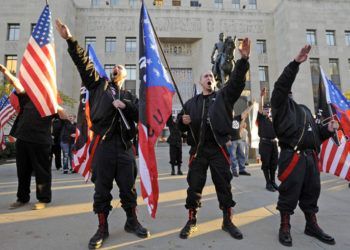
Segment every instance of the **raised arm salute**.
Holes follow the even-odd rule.
[[[100,76],[85,51],[74,38],[70,32],[69,28],[59,20],[56,20],[56,28],[62,38],[67,41],[68,51],[81,76],[83,83],[90,93],[92,129],[95,134],[94,141],[99,140],[92,163],[93,172],[92,177],[95,187],[93,210],[98,215],[99,225],[97,232],[92,237],[89,242],[89,249],[95,249],[101,247],[104,240],[109,236],[107,219],[109,212],[112,208],[111,203],[112,197],[111,192],[113,185],[115,179],[119,189],[122,206],[126,213],[127,219],[124,228],[127,232],[133,233],[142,238],[149,237],[149,231],[140,224],[136,216],[137,196],[135,185],[135,181],[137,174],[135,159],[131,147],[131,140],[135,137],[136,131],[135,124],[138,120],[138,101],[136,97],[128,91],[122,90],[122,86],[126,78],[127,74],[123,65],[117,65],[113,68],[110,82]],[[128,123],[129,127],[125,127],[125,121]],[[122,118],[120,110],[124,116]]]
[[[292,240],[290,232],[290,215],[292,215],[298,203],[300,208],[304,212],[306,220],[305,234],[312,236],[328,244],[334,245],[335,241],[332,237],[323,232],[317,223],[316,215],[318,208],[317,204],[320,193],[320,176],[318,168],[318,155],[322,141],[330,137],[339,125],[335,122],[331,122],[325,127],[320,124],[316,124],[313,116],[310,110],[304,105],[296,103],[293,99],[291,89],[299,69],[299,65],[307,60],[311,47],[310,45],[306,45],[300,51],[293,61],[287,65],[283,72],[276,82],[274,88],[271,99],[273,120],[274,129],[279,140],[279,144],[281,148],[280,156],[278,162],[278,177],[281,182],[279,189],[279,195],[277,207],[281,215],[281,224],[279,232],[279,240],[281,244],[288,246],[292,246]]]

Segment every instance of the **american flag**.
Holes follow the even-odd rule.
[[[46,5],[32,33],[25,51],[23,57],[19,72],[19,79],[26,92],[42,117],[48,116],[57,113],[57,97],[56,74],[55,49],[54,42],[51,13],[48,5]]]
[[[338,136],[340,144],[339,146],[335,143],[333,138],[324,141],[321,147],[321,151],[319,156],[320,160],[320,169],[322,172],[331,173],[342,178],[350,181],[350,140],[349,142],[350,134],[350,118],[349,120],[350,103],[341,92],[335,85],[325,74],[322,68],[320,69],[321,75],[321,79],[324,86],[325,95],[324,93],[319,96],[325,96],[327,103],[335,110],[336,116],[341,125],[342,131],[338,131]]]
[[[158,174],[154,146],[172,111],[172,98],[175,92],[174,88],[160,59],[154,32],[151,25],[149,15],[143,3],[140,15],[140,49],[139,70],[141,82],[139,92],[139,121],[138,125],[139,135],[139,163],[141,190],[142,196],[148,207],[150,214],[154,219],[157,209],[159,193],[158,182]]]
[[[4,95],[0,100],[0,146],[3,151],[6,147],[5,142],[4,127],[9,121],[16,113],[16,111],[11,104],[8,96]]]
[[[340,143],[339,147],[334,141],[333,138],[329,138],[328,140],[324,141],[321,147],[320,158],[320,169],[322,172],[329,173],[333,174],[349,181],[350,181],[350,141],[339,131],[338,135],[340,139]]]

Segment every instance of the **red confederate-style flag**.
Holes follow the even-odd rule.
[[[139,121],[138,125],[139,137],[139,162],[141,190],[142,196],[148,207],[150,214],[154,219],[157,209],[159,192],[158,183],[158,173],[154,147],[155,143],[172,111],[172,98],[175,92],[174,88],[160,59],[154,33],[151,26],[149,16],[145,6],[142,4],[140,16],[140,57],[139,62],[140,72],[139,107]]]

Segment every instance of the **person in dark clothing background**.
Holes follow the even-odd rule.
[[[95,187],[93,210],[97,214],[99,222],[98,230],[92,237],[89,242],[89,249],[96,249],[101,247],[105,239],[109,236],[107,219],[109,212],[112,208],[111,204],[112,198],[111,191],[113,187],[113,180],[115,180],[119,188],[120,199],[122,206],[126,213],[127,219],[124,227],[125,231],[136,234],[138,237],[145,238],[149,236],[149,231],[140,224],[136,216],[137,196],[135,183],[137,172],[135,157],[132,151],[132,144],[131,140],[135,137],[136,131],[135,125],[138,121],[138,99],[128,91],[122,90],[122,86],[126,78],[127,73],[123,65],[116,65],[113,69],[111,76],[112,80],[108,82],[104,78],[100,77],[94,66],[84,50],[72,36],[67,26],[56,19],[56,28],[61,37],[67,41],[69,53],[80,74],[83,83],[90,93],[92,129],[96,136],[93,140],[99,140],[95,152],[92,164],[92,177]]]
[[[233,106],[238,99],[245,86],[245,76],[249,68],[250,40],[245,38],[239,51],[242,58],[236,62],[234,70],[231,74],[226,86],[216,92],[215,89],[216,84],[212,71],[205,71],[200,78],[203,93],[195,96],[186,102],[183,109],[178,116],[178,122],[180,130],[188,133],[188,144],[191,146],[189,168],[187,179],[188,184],[186,204],[185,206],[189,211],[189,218],[186,224],[180,233],[180,238],[186,239],[197,229],[196,224],[197,220],[196,213],[201,204],[202,191],[206,181],[208,167],[210,167],[211,174],[216,190],[220,208],[223,212],[223,220],[222,229],[227,232],[233,237],[237,239],[243,239],[241,231],[232,223],[232,212],[231,208],[236,205],[232,198],[231,186],[232,174],[230,170],[229,155],[227,147],[231,143],[230,139],[230,135],[232,128],[232,118]]]
[[[325,243],[335,245],[335,239],[322,231],[317,222],[316,215],[319,209],[317,204],[320,193],[320,175],[318,167],[318,155],[322,141],[332,136],[337,129],[339,125],[336,121],[332,120],[325,126],[316,123],[310,110],[304,105],[298,104],[294,101],[291,93],[291,89],[299,69],[299,65],[307,60],[311,46],[306,44],[292,62],[287,65],[275,84],[271,99],[273,124],[281,149],[280,156],[278,162],[278,177],[281,182],[278,190],[279,194],[277,208],[280,212],[281,216],[281,223],[279,233],[279,240],[282,245],[288,246],[292,246],[292,240],[290,232],[290,218],[299,201],[299,206],[305,215],[306,223],[304,234],[315,237]]]
[[[179,175],[183,175],[182,170],[181,172],[182,156],[182,133],[179,129],[177,123],[174,122],[172,116],[170,116],[166,124],[169,128],[170,132],[169,138],[168,136],[167,141],[169,144],[170,161],[171,167],[171,175],[175,175],[175,166],[178,166],[177,173]]]
[[[71,114],[69,115],[68,116],[68,120],[64,120],[62,128],[60,138],[61,136],[61,146],[63,153],[63,174],[68,174],[68,168],[72,174],[74,172],[72,168],[72,158],[73,160],[72,153],[72,147],[74,144],[75,134],[76,130],[76,126],[75,117]]]
[[[62,168],[61,153],[61,144],[60,146],[61,140],[60,141],[62,126],[63,120],[62,120],[58,118],[54,118],[53,122],[52,123],[52,131],[53,143],[51,153],[51,162],[54,155],[55,159],[55,166],[57,170],[61,169]]]
[[[36,196],[38,201],[31,209],[36,210],[45,208],[47,204],[51,202],[52,197],[51,186],[51,147],[53,143],[51,132],[52,121],[55,115],[42,117],[27,94],[19,80],[14,76],[10,72],[7,68],[0,64],[0,70],[8,80],[14,87],[16,91],[15,93],[18,97],[20,107],[20,111],[16,118],[10,133],[10,135],[16,138],[16,162],[18,182],[17,201],[10,205],[10,209],[15,209],[23,206],[29,202],[30,198],[30,187],[32,172],[34,172],[36,183]],[[65,118],[64,110],[59,106],[58,113],[61,118]]]
[[[258,134],[260,138],[259,147],[259,153],[261,157],[262,166],[261,166],[266,182],[266,189],[269,191],[274,192],[278,190],[278,186],[275,181],[275,175],[277,167],[278,155],[278,151],[277,144],[276,135],[274,131],[272,120],[270,116],[270,109],[271,109],[269,105],[264,106],[264,97],[266,94],[266,89],[264,88],[261,92],[260,97],[259,108],[256,121],[258,126]]]

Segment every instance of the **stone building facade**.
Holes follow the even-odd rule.
[[[185,0],[145,0],[151,17],[176,81],[184,100],[191,97],[201,72],[211,68],[210,55],[220,32],[242,39],[247,36],[252,40],[251,67],[244,96],[236,107],[238,112],[244,108],[247,100],[258,100],[261,87],[267,87],[271,92],[274,83],[286,64],[292,59],[303,45],[309,43],[313,45],[309,61],[302,66],[293,89],[295,99],[306,104],[313,110],[317,101],[318,65],[322,65],[324,69],[340,87],[344,93],[350,89],[350,7],[349,0]],[[116,63],[126,65],[129,75],[126,87],[138,94],[138,53],[140,1],[134,0],[49,0],[53,18],[59,18],[69,26],[73,34],[83,46],[92,42],[97,54],[107,71]],[[18,72],[20,62],[33,26],[45,4],[44,0],[14,0],[1,3],[0,16],[0,62]],[[64,93],[78,100],[80,85],[80,78],[67,52],[67,46],[55,31],[55,36],[58,88]],[[180,110],[179,99],[174,97],[174,110]]]

